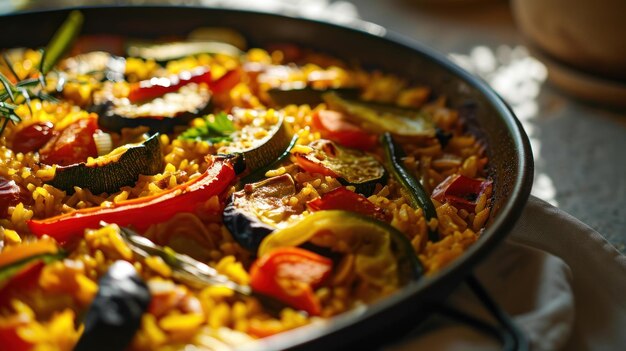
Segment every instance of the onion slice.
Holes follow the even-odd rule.
[[[93,134],[93,138],[95,142],[96,147],[98,156],[102,156],[110,153],[113,149],[113,144],[112,139],[110,134],[99,130]]]

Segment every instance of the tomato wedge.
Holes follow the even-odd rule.
[[[297,309],[305,311],[311,315],[319,315],[321,311],[320,301],[314,293],[313,289],[321,284],[330,275],[332,268],[332,261],[327,258],[306,250],[294,247],[282,247],[271,251],[260,258],[252,264],[250,272],[251,279],[250,285],[254,291],[274,297]]]
[[[40,151],[41,162],[47,164],[53,165],[53,164],[65,166],[86,161],[88,157],[98,157],[97,150],[93,135],[98,130],[97,115],[93,113],[86,118],[81,119],[69,125],[59,133],[56,133],[43,147]]]
[[[385,221],[386,217],[384,211],[375,205],[362,195],[361,195],[349,190],[345,187],[338,187],[318,198],[307,202],[307,206],[311,211],[332,210],[343,210],[358,213],[376,218]]]
[[[461,175],[452,175],[447,178],[434,189],[431,197],[437,201],[449,203],[458,209],[464,209],[471,213],[475,212],[477,201],[481,194],[485,192],[491,192],[492,182],[491,180],[482,181],[474,179]]]
[[[53,124],[50,122],[38,122],[25,127],[18,131],[15,135],[13,142],[13,151],[25,153],[31,151],[37,151],[47,143],[53,136]]]
[[[349,122],[341,112],[329,110],[322,110],[317,112],[313,115],[312,124],[315,129],[319,131],[322,137],[336,142],[344,146],[366,151],[374,149],[377,144],[377,137],[373,134],[367,132],[355,124]]]

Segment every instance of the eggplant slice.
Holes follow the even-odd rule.
[[[288,202],[283,200],[288,199],[296,194],[296,187],[293,178],[288,173],[255,183],[245,185],[243,189],[234,193],[231,197],[223,212],[223,222],[238,243],[248,250],[255,251],[265,237],[276,229],[279,223],[286,221],[293,214],[302,213],[301,209],[292,207]]]
[[[211,94],[207,86],[192,83],[185,85],[176,92],[168,93],[158,98],[142,103],[131,103],[126,97],[115,97],[114,92],[114,84],[107,82],[102,89],[94,94],[94,106],[93,111],[99,115],[98,123],[101,127],[111,131],[119,131],[123,128],[132,128],[140,126],[146,126],[150,128],[150,132],[169,132],[177,125],[188,124],[194,117],[208,113],[212,109],[211,102]]]

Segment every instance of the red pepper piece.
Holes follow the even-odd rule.
[[[366,151],[376,148],[378,137],[365,131],[358,126],[348,121],[341,112],[326,110],[321,110],[313,115],[312,124],[315,129],[319,131],[322,137],[336,142],[341,145],[348,147]]]
[[[241,81],[243,73],[241,68],[237,68],[227,72],[222,76],[214,81],[209,85],[211,90],[214,94],[220,94],[229,91],[236,85]]]
[[[171,92],[175,92],[185,85],[192,83],[203,83],[210,85],[212,81],[211,76],[211,72],[206,68],[202,67],[189,71],[184,71],[179,74],[168,77],[154,77],[148,80],[141,81],[137,83],[132,84],[130,90],[128,97],[131,103],[141,102],[157,98]]]
[[[232,165],[227,161],[217,160],[200,176],[176,187],[156,195],[124,201],[118,203],[109,208],[95,207],[83,209],[43,220],[29,220],[28,224],[30,231],[40,237],[46,233],[61,243],[65,243],[69,240],[83,235],[84,229],[89,228],[98,228],[100,221],[117,224],[121,226],[132,226],[140,231],[147,229],[151,224],[166,221],[179,212],[192,212],[196,209],[197,205],[215,195],[219,195],[235,180],[235,173]]]
[[[362,214],[376,218],[385,221],[386,217],[384,211],[369,201],[366,197],[351,191],[344,187],[339,187],[315,199],[307,202],[307,206],[311,211],[330,210],[344,210]]]
[[[486,191],[491,191],[492,180],[482,181],[474,179],[461,175],[452,175],[447,178],[434,189],[431,197],[440,202],[449,203],[458,209],[464,209],[470,213],[474,213],[477,201],[481,194]]]
[[[252,264],[250,272],[251,279],[250,284],[253,290],[276,298],[295,308],[305,311],[311,315],[319,315],[321,311],[320,301],[314,293],[313,288],[317,287],[330,275],[332,268],[332,261],[327,258],[306,250],[294,247],[280,247],[266,254]]]

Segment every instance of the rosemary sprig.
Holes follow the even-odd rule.
[[[7,54],[3,54],[3,58],[17,83],[13,84],[7,77],[0,72],[0,82],[4,90],[0,94],[0,135],[1,137],[9,122],[16,124],[20,122],[21,118],[15,112],[18,106],[17,99],[23,98],[32,115],[30,104],[31,98],[35,97],[44,100],[57,102],[58,100],[45,92],[45,76],[54,66],[70,47],[80,31],[83,21],[83,14],[79,11],[72,11],[66,20],[56,32],[51,40],[46,47],[46,50],[41,50],[41,58],[38,77],[25,79],[21,80],[14,68]]]

